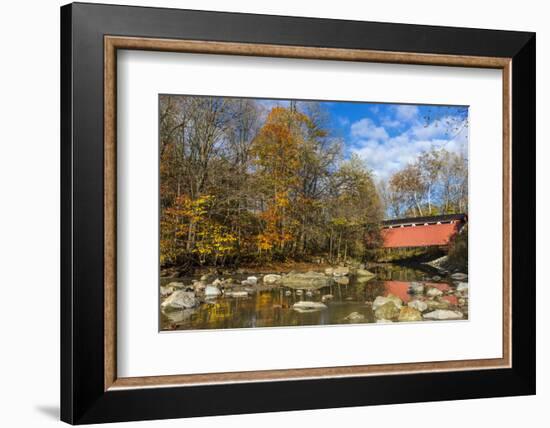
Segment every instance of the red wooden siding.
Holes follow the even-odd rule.
[[[382,247],[387,248],[420,247],[427,246],[447,246],[452,238],[458,231],[462,224],[460,221],[450,223],[425,225],[421,224],[414,226],[408,226],[404,227],[396,226],[392,228],[384,228],[381,232],[384,243]]]

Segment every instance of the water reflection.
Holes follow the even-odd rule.
[[[419,281],[446,292],[455,286],[451,283],[440,281],[433,281],[426,271],[389,265],[372,268],[377,276],[367,281],[362,278],[351,277],[348,285],[337,284],[307,293],[283,287],[257,291],[246,297],[231,297],[223,296],[203,302],[197,308],[165,313],[161,312],[161,330],[217,329],[320,325],[356,323],[371,323],[376,322],[372,308],[372,302],[379,296],[386,296],[390,294],[397,296],[405,303],[409,302],[413,296],[408,293],[412,281]],[[327,309],[307,309],[299,311],[291,307],[299,301],[322,302],[326,303]],[[457,298],[454,294],[441,297],[451,305],[457,305]],[[176,279],[187,284],[195,277]],[[164,284],[175,279],[164,279],[160,282]],[[241,275],[246,278],[246,274]],[[350,317],[354,313],[358,314]]]

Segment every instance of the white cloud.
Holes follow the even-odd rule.
[[[372,120],[368,118],[365,118],[355,122],[351,126],[351,133],[352,137],[361,138],[371,139],[376,140],[385,140],[389,138],[388,134],[383,126],[376,126]]]
[[[403,133],[393,137],[381,138],[355,138],[351,152],[355,153],[365,160],[368,165],[379,178],[386,179],[396,172],[415,160],[419,154],[432,148],[444,148],[449,151],[457,153],[463,153],[467,151],[467,142],[468,134],[466,126],[456,135],[452,135],[444,125],[448,118],[443,118],[439,124],[433,123],[426,126],[418,122]]]
[[[411,121],[417,118],[419,111],[418,107],[413,105],[399,105],[395,107],[395,113],[396,117],[398,120],[407,121]]]

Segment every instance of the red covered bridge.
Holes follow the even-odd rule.
[[[422,217],[389,220],[382,222],[382,228],[383,248],[398,248],[429,247],[433,246],[444,247],[448,246],[452,238],[467,223],[467,216],[464,214],[454,214],[450,215],[445,215]]]

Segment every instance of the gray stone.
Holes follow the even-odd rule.
[[[422,316],[426,319],[437,320],[458,320],[463,318],[463,314],[461,312],[455,311],[439,309],[425,314]]]
[[[422,321],[422,316],[420,311],[412,307],[408,306],[403,306],[399,312],[398,321],[404,322],[421,321]]]
[[[339,266],[333,270],[333,275],[336,276],[344,276],[348,275],[350,270],[349,269],[348,267],[341,267]]]
[[[468,283],[466,282],[460,282],[457,284],[456,291],[459,292],[468,292]]]
[[[216,287],[211,285],[207,285],[204,290],[205,296],[212,297],[217,296],[221,294],[221,291]]]
[[[282,278],[281,275],[273,274],[268,274],[263,277],[263,282],[266,284],[275,284],[280,282]]]
[[[424,292],[424,286],[422,283],[416,282],[411,282],[410,287],[410,291],[414,294],[423,294]]]
[[[332,300],[335,297],[332,294],[322,295],[322,300],[323,302]]]
[[[248,297],[248,292],[246,291],[230,291],[225,293],[225,296],[229,297],[240,298]]]
[[[298,302],[293,305],[293,309],[299,312],[309,312],[323,310],[328,308],[325,304],[319,302],[307,301],[301,301],[299,302]]]
[[[199,301],[196,298],[194,293],[180,290],[178,290],[173,292],[170,296],[161,303],[161,309],[166,312],[184,309],[188,309],[193,308],[199,305]]]
[[[391,301],[387,301],[386,303],[379,307],[374,311],[377,319],[386,319],[390,320],[395,319],[400,315],[400,309]]]
[[[408,306],[413,308],[421,312],[423,312],[427,310],[428,309],[428,305],[426,302],[419,300],[414,300],[409,302],[408,301]]]
[[[259,279],[255,276],[249,276],[247,279],[248,283],[252,285],[256,285],[258,280]]]
[[[387,297],[381,296],[376,297],[376,298],[372,304],[373,311],[374,310],[375,310],[387,303],[389,302],[393,303],[396,307],[398,309],[400,309],[402,305],[402,302],[400,298],[391,294],[390,293]]]
[[[282,283],[284,286],[296,289],[317,289],[325,287],[331,285],[333,281],[331,278],[327,277],[322,273],[316,272],[309,272],[305,273],[290,273],[282,277]]]
[[[364,320],[365,318],[365,316],[364,315],[357,312],[353,312],[344,318],[345,320],[354,322]]]
[[[463,273],[458,272],[452,274],[451,277],[454,280],[463,281],[467,279],[468,277],[468,275]]]
[[[431,297],[435,297],[443,295],[443,292],[440,290],[434,287],[432,287],[427,290],[426,294]]]

